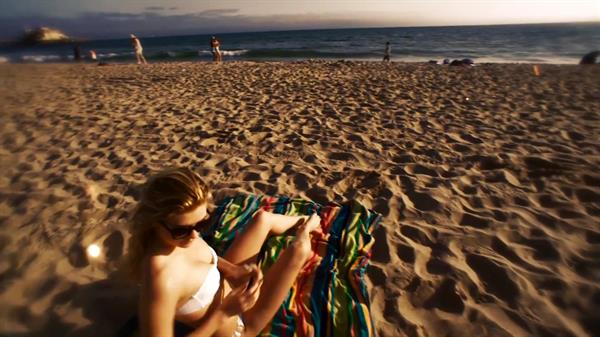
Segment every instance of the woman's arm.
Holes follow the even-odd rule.
[[[244,285],[246,285],[250,282],[257,283],[262,283],[263,277],[262,271],[260,269],[256,264],[252,264],[238,265],[232,263],[223,258],[219,257],[218,262],[218,267],[224,277],[231,285],[234,288]]]
[[[147,279],[142,282],[140,299],[139,303],[140,337],[173,337],[174,319],[177,300],[174,289],[169,288],[167,280],[155,279]]]
[[[243,273],[245,269],[242,267],[232,263],[221,257],[218,257],[217,267],[221,272],[225,278],[237,277],[240,273]]]

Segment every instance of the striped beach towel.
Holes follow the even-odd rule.
[[[214,222],[204,239],[222,256],[233,241],[235,235],[247,225],[255,212],[261,209],[280,214],[293,215],[308,215],[316,212],[321,216],[324,241],[318,252],[314,253],[302,270],[284,302],[270,324],[260,333],[262,337],[314,336],[318,337],[335,336],[370,337],[375,335],[369,308],[368,292],[364,280],[371,249],[374,243],[373,233],[380,223],[383,216],[354,201],[342,205],[332,204],[324,206],[307,200],[282,197],[271,197],[260,195],[239,195],[225,199],[219,203],[215,212]],[[274,263],[281,252],[293,239],[293,229],[290,235],[275,236],[268,239],[263,246],[259,255],[259,266],[265,270]]]

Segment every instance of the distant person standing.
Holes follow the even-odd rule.
[[[137,64],[147,64],[147,62],[144,56],[143,55],[143,49],[140,41],[134,34],[130,34],[131,38],[132,45],[133,45],[137,61]]]
[[[383,61],[386,62],[390,62],[391,52],[391,48],[389,40],[388,42],[386,42],[384,53]]]
[[[74,56],[74,60],[77,62],[81,61],[81,48],[79,44],[76,44],[73,49]]]
[[[211,45],[213,57],[213,61],[218,62],[222,61],[222,56],[220,50],[220,41],[214,36],[212,36],[211,39],[210,45]]]

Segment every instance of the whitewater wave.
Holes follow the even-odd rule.
[[[10,61],[10,59],[8,57],[0,56],[0,63],[9,63]]]
[[[221,53],[226,56],[238,56],[243,55],[249,52],[250,51],[246,49],[242,49],[240,50],[221,50]],[[206,50],[199,50],[198,53],[199,56],[203,56],[212,55],[212,51]]]
[[[300,50],[296,49],[258,49],[249,51],[245,56],[249,58],[268,59],[285,59],[290,58],[294,59],[315,58],[368,58],[377,56],[377,54],[366,52],[348,52],[322,51],[311,49],[304,49]]]
[[[224,50],[222,51],[223,55],[228,56],[238,56],[243,55],[249,52],[250,51],[246,49],[243,49],[239,50]]]
[[[46,62],[63,60],[67,59],[69,59],[59,55],[21,55],[21,60],[25,62]]]
[[[111,52],[107,53],[99,53],[98,52],[97,57],[102,58],[113,58],[127,56],[134,54],[132,53],[114,53]]]

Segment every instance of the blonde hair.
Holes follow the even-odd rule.
[[[131,220],[128,254],[129,265],[133,278],[139,279],[142,259],[146,253],[155,228],[161,220],[173,214],[179,214],[192,210],[200,205],[212,202],[212,196],[207,185],[199,175],[187,168],[176,167],[161,171],[150,177],[144,186],[141,196]]]

